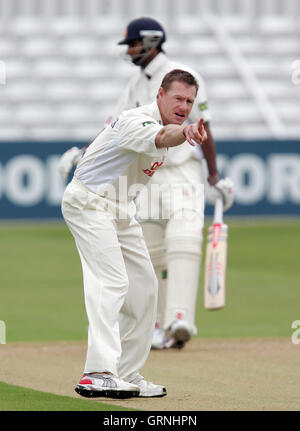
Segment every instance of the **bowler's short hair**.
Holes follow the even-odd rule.
[[[174,69],[165,75],[162,81],[161,86],[166,92],[168,91],[171,85],[174,81],[177,81],[182,82],[190,86],[195,86],[196,90],[196,94],[197,94],[199,86],[199,85],[197,81],[193,75],[187,71],[186,71],[179,69]]]

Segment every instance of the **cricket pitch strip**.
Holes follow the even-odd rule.
[[[92,399],[119,406],[147,411],[199,411],[203,410],[218,411],[248,410],[252,411],[271,410],[300,410],[299,380],[298,376],[300,345],[293,345],[290,338],[205,339],[195,338],[188,343],[184,349],[180,350],[173,349],[161,351],[151,351],[147,363],[141,372],[145,378],[153,382],[167,386],[168,394],[165,398],[116,400],[105,398]],[[47,343],[10,343],[0,346],[0,381],[41,391],[78,398],[74,388],[82,375],[86,351],[86,342],[51,342]]]

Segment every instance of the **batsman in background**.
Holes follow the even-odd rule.
[[[166,34],[161,24],[151,18],[138,18],[128,23],[124,39],[118,44],[127,45],[127,53],[131,61],[140,69],[132,77],[120,97],[112,117],[114,118],[124,110],[138,107],[150,103],[156,97],[163,75],[176,68],[187,70],[195,76],[199,84],[199,90],[192,110],[187,121],[192,123],[203,117],[208,138],[201,148],[194,148],[186,142],[179,147],[169,149],[167,162],[151,179],[148,184],[169,185],[190,185],[185,194],[193,194],[193,185],[204,184],[205,180],[203,171],[202,158],[206,159],[209,174],[208,181],[211,187],[211,199],[213,204],[219,196],[223,199],[224,212],[233,204],[232,183],[230,179],[220,179],[217,171],[215,146],[209,124],[211,118],[208,110],[205,86],[202,77],[189,67],[170,61],[165,54],[162,46],[166,39]],[[185,208],[181,208],[182,203],[175,203],[176,211],[184,211],[186,216],[184,220],[176,220],[175,211],[167,219],[141,220],[144,235],[159,284],[157,320],[151,348],[161,349],[173,347],[181,348],[196,333],[195,314],[202,253],[203,234],[201,224],[203,213],[203,207],[195,205],[186,195],[184,201]],[[81,157],[83,150],[74,147],[63,155],[60,161],[60,172],[65,178]],[[163,207],[168,201],[168,197],[162,194],[159,204]],[[190,211],[193,217],[188,217]]]

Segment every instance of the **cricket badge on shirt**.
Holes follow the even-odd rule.
[[[199,103],[198,106],[199,110],[202,112],[208,109],[208,103],[206,102],[201,102],[203,103]]]
[[[150,177],[154,176],[153,175],[156,171],[159,168],[163,165],[164,161],[157,161],[153,163],[152,163],[151,167],[147,169],[144,169],[143,172]]]
[[[157,124],[153,121],[146,121],[142,123],[143,128],[144,127],[148,126],[152,124]]]

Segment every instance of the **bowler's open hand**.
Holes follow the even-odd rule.
[[[207,134],[203,124],[205,119],[201,118],[197,123],[193,123],[186,126],[183,130],[186,137],[186,139],[189,143],[190,145],[195,146],[196,144],[200,144],[201,145],[206,139],[207,141]]]

